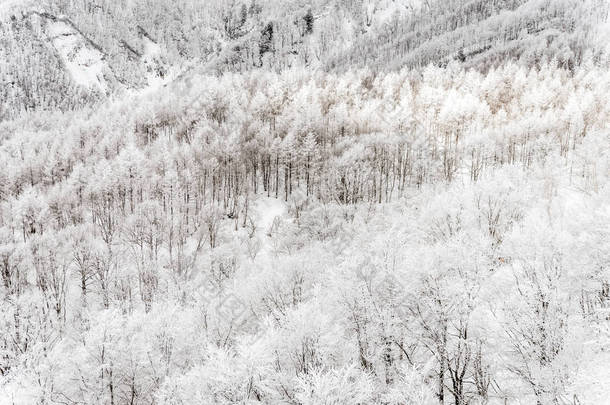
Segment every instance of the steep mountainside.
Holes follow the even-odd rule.
[[[610,371],[610,85],[608,2],[599,0],[263,0],[92,0],[0,1],[0,405],[239,405],[429,405],[606,404]]]
[[[607,44],[598,39],[599,33],[596,28],[608,19],[608,2],[604,0],[476,0],[472,1],[446,0],[421,9],[403,20],[397,22],[378,36],[365,38],[363,42],[330,60],[327,67],[342,70],[357,67],[373,66],[379,69],[398,69],[402,67],[420,68],[430,63],[444,65],[451,61],[457,60],[466,66],[484,70],[510,60],[517,60],[528,66],[535,66],[543,62],[555,59],[558,65],[571,69],[587,58],[600,63],[607,63],[607,55],[603,52]]]
[[[403,67],[420,68],[430,63],[444,65],[453,60],[482,71],[508,60],[517,60],[529,67],[553,60],[562,67],[572,68],[586,59],[599,63],[608,63],[602,48],[594,39],[598,34],[595,28],[608,19],[608,4],[603,0],[506,0],[446,1],[342,0],[305,2],[270,0],[199,2],[189,0],[129,1],[98,0],[90,1],[47,0],[43,2],[4,2],[0,19],[1,60],[0,65],[0,94],[5,101],[0,108],[0,121],[34,109],[72,110],[126,89],[135,89],[166,82],[193,69],[205,74],[266,68],[278,71],[297,66],[303,66],[338,71],[367,67],[375,70],[394,70]]]

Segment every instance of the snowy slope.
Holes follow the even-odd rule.
[[[3,20],[9,17],[16,12],[19,8],[26,6],[32,2],[28,0],[0,0],[0,20]]]
[[[75,82],[84,87],[89,88],[97,88],[103,92],[107,92],[109,87],[104,76],[104,71],[106,64],[102,53],[87,43],[80,33],[64,21],[58,20],[47,23],[47,33],[54,47],[61,57],[66,68]]]
[[[286,206],[281,200],[270,197],[260,197],[257,202],[256,209],[258,220],[258,226],[265,235],[269,234],[271,228],[276,218],[281,217],[286,211]]]
[[[273,226],[275,221],[283,216],[286,212],[286,206],[282,200],[270,197],[261,197],[256,201],[255,209],[257,220],[257,230],[258,236],[261,242],[261,248],[258,254],[260,257],[265,258],[269,257],[274,250]]]

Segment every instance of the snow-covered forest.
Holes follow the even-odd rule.
[[[606,0],[222,0],[205,2],[190,0],[0,0],[0,405],[245,404],[356,405],[610,404],[610,6]]]

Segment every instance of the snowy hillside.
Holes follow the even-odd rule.
[[[608,3],[600,0],[370,0],[294,1],[90,0],[0,1],[0,405],[99,404],[103,405],[282,404],[305,405],[412,405],[604,404],[608,402],[610,323],[610,69],[608,54]]]
[[[73,80],[79,85],[86,88],[97,87],[100,91],[105,92],[109,89],[104,76],[105,65],[103,54],[84,39],[81,34],[63,20],[56,20],[47,22],[46,31],[51,43],[58,53],[62,60],[63,64]]]
[[[444,66],[452,61],[483,71],[511,60],[529,67],[552,62],[569,69],[586,61],[608,65],[607,41],[600,40],[600,28],[607,24],[609,5],[605,0],[508,0],[446,1],[394,0],[312,1],[307,3],[275,0],[202,2],[158,0],[154,3],[138,0],[123,4],[108,0],[84,1],[48,0],[43,2],[3,2],[0,15],[0,29],[7,53],[0,66],[4,103],[0,119],[14,117],[26,110],[74,110],[126,89],[138,90],[153,83],[167,83],[166,72],[174,72],[173,77],[192,71],[203,73],[242,72],[257,69],[280,71],[296,67],[342,72],[358,67],[381,71],[396,70],[404,66],[420,69],[431,63]],[[71,46],[81,43],[87,45],[69,62],[56,45],[57,38],[45,34],[48,24],[60,26],[62,22],[69,26],[60,29],[75,30],[79,34],[63,39]],[[27,75],[13,69],[24,60],[32,69]],[[150,65],[150,43],[155,45],[155,64]],[[67,94],[61,101],[54,98],[58,90]],[[63,67],[49,69],[49,65]]]

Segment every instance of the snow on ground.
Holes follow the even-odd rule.
[[[169,81],[169,74],[162,78],[157,74],[156,69],[158,63],[156,59],[161,54],[161,49],[159,45],[144,35],[143,39],[144,43],[144,52],[142,56],[142,61],[146,66],[148,71],[147,80],[148,85],[147,90],[160,88],[163,85]]]
[[[89,88],[98,87],[102,92],[106,92],[108,88],[103,72],[106,65],[101,52],[90,46],[80,34],[68,24],[62,21],[55,21],[48,24],[47,31],[49,37],[53,45],[60,55],[68,71],[71,75],[74,81],[80,85]]]
[[[366,3],[364,7],[367,16],[370,16],[373,24],[383,30],[384,25],[392,22],[395,17],[401,18],[405,18],[416,10],[421,9],[423,2],[419,0],[404,1],[398,2],[391,0],[379,0]]]
[[[286,205],[282,200],[271,197],[259,197],[256,203],[256,210],[258,217],[258,222],[257,224],[266,235],[267,235],[275,219],[282,216],[286,211]]]
[[[254,266],[244,266],[243,270],[245,273],[243,277],[247,281],[234,286],[235,290],[233,292],[244,307],[247,307],[249,302],[254,302],[260,298],[259,294],[268,288],[270,280],[274,280],[277,263],[275,259],[278,255],[278,241],[276,229],[272,231],[273,224],[276,220],[282,218],[287,211],[287,205],[282,199],[278,199],[264,195],[258,195],[256,199],[252,201],[251,212],[256,227],[254,242],[255,257],[251,257],[254,261]]]
[[[143,47],[143,53],[140,61],[145,65],[147,73],[146,78],[146,85],[142,88],[134,88],[128,89],[127,93],[134,97],[145,96],[157,90],[171,82],[185,70],[181,66],[170,64],[167,66],[164,62],[162,49],[160,45],[152,40],[147,35],[142,35]],[[163,77],[158,73],[163,70]]]
[[[151,40],[147,37],[144,36],[144,54],[143,59],[148,60],[152,58],[160,53],[160,46]]]
[[[257,233],[261,243],[261,247],[258,255],[261,257],[267,257],[273,250],[273,237],[270,232],[276,218],[281,218],[285,213],[287,209],[286,204],[280,199],[269,197],[259,197],[256,201],[255,205]]]
[[[577,396],[580,404],[606,404],[610,403],[610,399],[608,395],[608,383],[610,380],[610,367],[607,366],[610,364],[610,352],[603,346],[595,348],[600,342],[607,342],[610,336],[608,327],[605,327],[606,336],[598,336],[599,341],[592,339],[586,339],[582,342],[584,347],[594,346],[594,348],[584,352],[585,360],[580,362],[581,368],[576,379],[568,390],[573,395]]]
[[[24,7],[31,2],[28,0],[0,0],[0,20],[4,20],[4,19],[9,17],[16,12],[18,7]]]
[[[605,55],[610,55],[610,19],[609,19],[597,25],[593,38],[596,38],[597,43],[599,47],[603,50]]]

